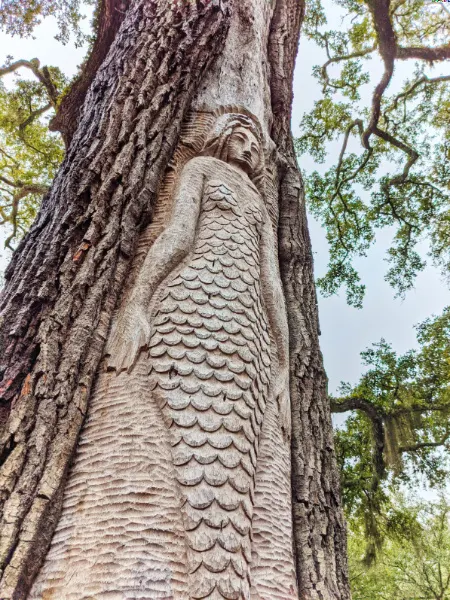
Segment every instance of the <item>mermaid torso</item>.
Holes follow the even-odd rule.
[[[289,448],[283,445],[274,402],[269,401],[269,386],[277,367],[262,292],[261,238],[264,217],[261,196],[247,178],[215,158],[196,158],[204,184],[194,244],[186,260],[163,281],[155,295],[149,317],[152,329],[148,352],[142,352],[131,374],[100,371],[64,496],[63,511],[45,564],[36,582],[29,599],[99,600],[147,598],[229,600],[290,600],[296,597],[290,533],[291,521],[289,473]]]

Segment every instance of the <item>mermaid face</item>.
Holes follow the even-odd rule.
[[[244,171],[249,175],[255,172],[260,162],[260,144],[256,136],[246,127],[236,127],[229,136],[227,146],[227,160],[230,164],[234,164]]]

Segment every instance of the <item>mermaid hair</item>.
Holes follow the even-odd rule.
[[[256,138],[260,145],[259,162],[254,172],[249,176],[255,183],[260,180],[263,174],[265,166],[264,147],[262,134],[259,128],[251,118],[245,115],[236,113],[227,113],[218,117],[208,135],[201,153],[203,155],[216,157],[228,163],[228,140],[235,130],[239,128],[244,128],[249,130]]]

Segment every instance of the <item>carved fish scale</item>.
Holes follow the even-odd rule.
[[[150,382],[170,431],[174,464],[182,495],[184,523],[188,547],[190,598],[247,600],[250,593],[251,527],[254,499],[254,484],[259,438],[269,387],[271,361],[269,327],[261,296],[259,248],[262,214],[256,199],[253,205],[239,205],[234,192],[222,182],[213,180],[206,183],[194,249],[179,272],[166,281],[154,317],[149,353],[151,358]]]

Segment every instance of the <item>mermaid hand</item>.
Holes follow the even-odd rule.
[[[138,304],[133,303],[129,303],[124,310],[119,313],[113,324],[106,347],[107,363],[107,368],[116,370],[117,374],[124,370],[131,372],[137,359],[141,349],[148,344],[150,336],[150,325],[144,307]]]

